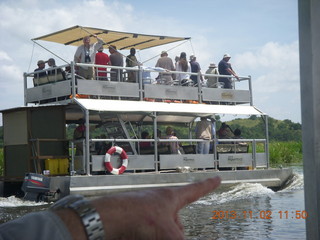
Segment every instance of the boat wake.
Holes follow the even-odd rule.
[[[39,206],[49,204],[46,202],[36,202],[23,200],[14,196],[11,196],[6,198],[0,197],[0,207],[13,207],[30,206]]]
[[[194,203],[195,204],[203,205],[222,204],[235,201],[248,200],[260,197],[268,196],[271,197],[275,192],[268,188],[260,184],[256,183],[243,183],[228,187],[221,187],[218,190]],[[294,171],[293,176],[286,184],[284,188],[277,192],[290,192],[304,189],[304,182],[303,173],[298,171]]]
[[[263,196],[269,196],[275,193],[270,189],[260,184],[256,183],[241,183],[230,188],[225,191],[221,192],[215,192],[202,199],[198,200],[195,204],[210,205],[212,205],[212,203],[219,204],[223,204],[227,202],[238,201],[240,200],[251,199]]]
[[[278,192],[286,192],[291,191],[300,190],[304,189],[304,179],[303,174],[295,172],[293,173],[293,177],[288,181],[283,189]]]

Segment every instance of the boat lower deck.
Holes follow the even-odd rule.
[[[251,170],[220,171],[212,170],[181,172],[172,172],[168,171],[155,173],[156,172],[126,173],[119,175],[83,175],[59,177],[51,177],[51,190],[56,191],[59,187],[60,191],[60,195],[59,198],[70,194],[81,194],[87,196],[94,196],[101,195],[113,192],[137,190],[160,187],[179,186],[203,180],[210,177],[220,176],[222,180],[222,186],[231,185],[241,183],[259,183],[274,190],[278,190],[283,187],[288,180],[292,177],[292,169],[286,169],[273,169]]]

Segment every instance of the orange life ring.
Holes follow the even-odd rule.
[[[105,155],[105,159],[104,164],[107,170],[111,173],[115,175],[118,175],[123,173],[126,169],[128,165],[128,157],[126,153],[121,147],[115,146],[109,149]],[[112,167],[111,162],[111,155],[116,152],[119,154],[120,154],[120,158],[122,159],[122,166],[118,169]]]

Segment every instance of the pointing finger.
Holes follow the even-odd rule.
[[[203,181],[191,184],[181,187],[180,187],[174,192],[178,195],[180,202],[179,201],[180,208],[193,202],[204,196],[209,193],[216,189],[220,184],[222,179],[218,176],[213,178],[209,178]]]

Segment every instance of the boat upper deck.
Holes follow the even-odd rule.
[[[104,69],[108,79],[102,80],[96,78],[89,80],[77,75],[75,69],[78,67],[92,67],[96,68],[107,67],[102,65],[86,64],[74,64],[72,61],[70,64],[48,69],[42,71],[27,73],[24,74],[24,87],[25,105],[31,103],[40,104],[67,101],[75,97],[80,98],[103,99],[144,101],[161,102],[190,103],[199,103],[219,105],[229,104],[234,105],[244,104],[253,106],[251,82],[251,77],[242,77],[238,80],[230,76],[217,75],[213,74],[202,74],[203,78],[212,81],[216,81],[214,87],[207,87],[206,83],[200,80],[200,74],[190,72],[189,75],[196,75],[199,82],[195,84],[181,81],[174,81],[169,85],[165,85],[160,73],[176,75],[182,72],[169,71],[159,68],[136,67],[132,68],[111,66],[120,72],[116,81],[110,81],[110,66]],[[233,89],[225,89],[222,84],[218,81],[218,77],[229,77],[232,81]],[[128,73],[132,73],[136,75],[136,82],[128,82]],[[236,87],[241,84],[241,90]],[[68,72],[64,69],[70,69]]]

